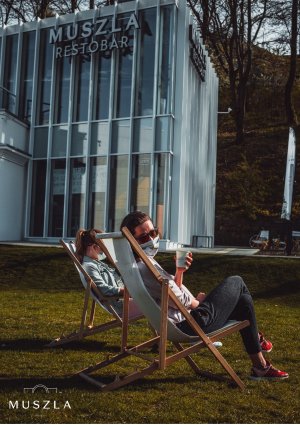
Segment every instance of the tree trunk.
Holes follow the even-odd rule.
[[[291,49],[290,63],[289,74],[287,82],[285,88],[285,104],[286,112],[287,124],[292,127],[297,127],[297,116],[294,107],[292,99],[292,94],[296,75],[297,59],[297,30],[298,4],[298,0],[292,0],[292,8],[291,31],[291,39],[290,43]]]

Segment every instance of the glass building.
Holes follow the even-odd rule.
[[[0,240],[58,241],[60,237],[73,238],[80,227],[93,227],[109,231],[118,230],[122,219],[129,211],[139,209],[149,214],[157,225],[166,244],[178,243],[190,245],[194,236],[200,236],[201,243],[207,246],[213,243],[214,227],[218,79],[200,38],[185,0],[134,0],[77,13],[6,27],[0,30]]]

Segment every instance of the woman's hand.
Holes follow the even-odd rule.
[[[175,275],[174,280],[179,287],[181,287],[183,280],[183,273],[188,270],[191,265],[193,260],[191,251],[186,254],[185,261],[186,266],[184,267],[176,267],[176,271]],[[175,260],[176,262],[176,258],[175,256]]]
[[[187,252],[186,256],[185,257],[185,267],[177,267],[176,265],[176,273],[178,272],[182,273],[188,270],[190,267],[193,261],[193,257],[191,252]],[[176,262],[176,257],[174,257],[174,258]]]
[[[196,298],[199,302],[200,305],[205,299],[206,297],[206,294],[202,292],[199,292],[197,296],[196,297]]]

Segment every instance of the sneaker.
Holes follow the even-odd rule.
[[[285,379],[289,377],[288,373],[279,370],[274,368],[268,361],[267,364],[266,368],[261,369],[259,368],[253,367],[252,366],[250,379],[255,380],[270,380],[268,381],[276,380],[280,380]]]
[[[262,352],[267,353],[271,352],[273,345],[270,341],[266,340],[261,332],[258,333],[259,338],[259,342],[261,346]]]

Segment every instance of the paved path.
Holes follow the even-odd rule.
[[[180,248],[180,249],[200,254],[221,255],[226,255],[247,256],[251,256],[256,254],[260,251],[257,249],[234,247],[226,247],[204,248],[197,248],[183,247],[185,248]],[[175,250],[167,250],[163,252],[175,252]]]

